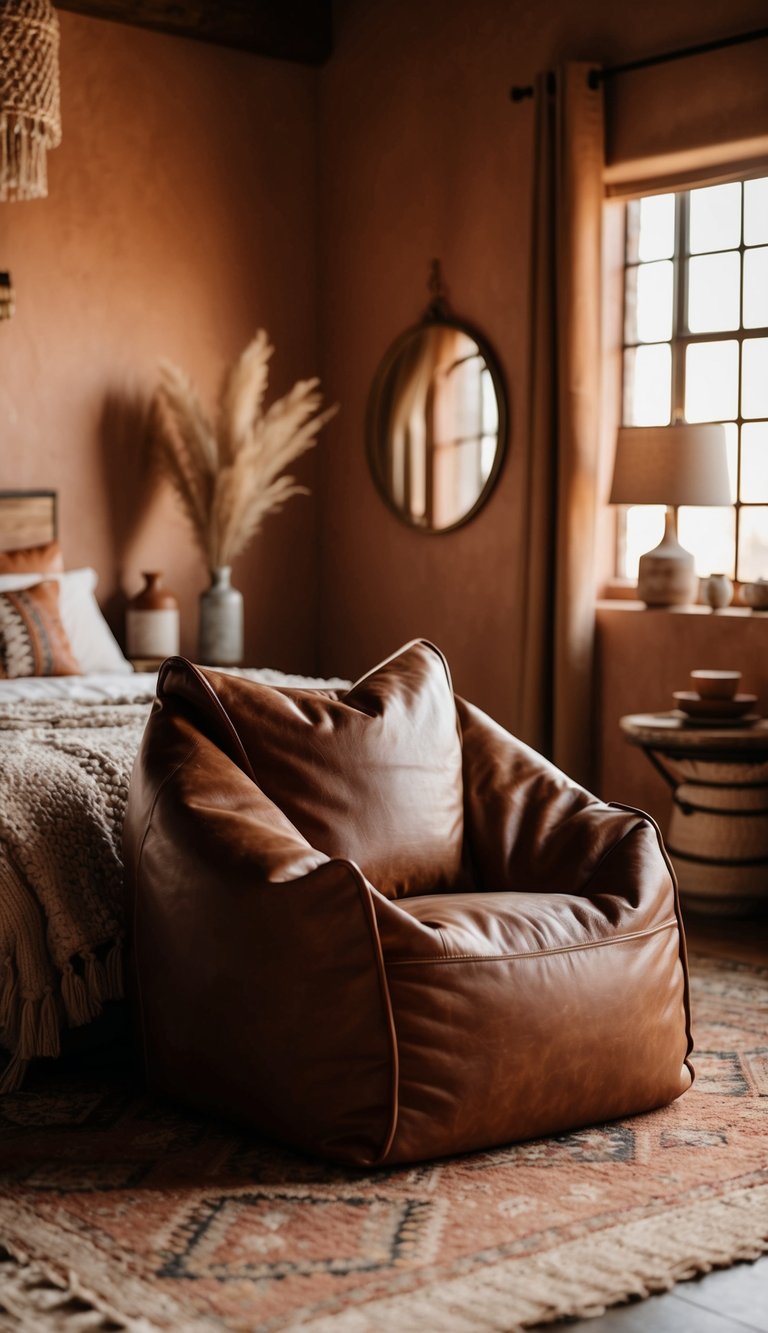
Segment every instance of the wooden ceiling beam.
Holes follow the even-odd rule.
[[[95,17],[237,48],[270,57],[319,66],[328,59],[332,50],[332,0],[55,0],[56,8]]]

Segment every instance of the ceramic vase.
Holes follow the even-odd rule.
[[[199,660],[203,665],[222,666],[235,666],[241,664],[243,655],[243,595],[230,584],[231,568],[227,565],[210,570],[211,584],[200,596],[199,645]]]
[[[714,611],[728,606],[732,600],[734,588],[731,580],[725,573],[713,573],[707,579],[703,580],[701,589],[703,601]]]
[[[760,577],[757,581],[743,585],[741,592],[742,601],[754,611],[768,611],[768,580]]]
[[[179,611],[177,599],[162,583],[162,573],[155,571],[141,573],[145,583],[139,593],[129,602],[126,614],[126,646],[128,658],[158,662],[179,653]]]

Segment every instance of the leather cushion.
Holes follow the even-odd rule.
[[[171,659],[160,674],[159,698],[188,693],[200,705],[200,678],[213,689],[210,693],[212,720],[220,705],[243,750],[238,762],[251,768],[250,776],[312,846],[328,856],[354,862],[380,892],[391,899],[455,889],[462,885],[463,809],[462,753],[452,684],[445,659],[433,645],[420,640],[407,645],[337,697],[306,689],[277,689],[218,673],[198,671],[179,659]]]
[[[32,573],[45,574],[62,572],[64,567],[61,550],[57,539],[44,544],[8,551],[0,551],[0,574],[16,573]]]

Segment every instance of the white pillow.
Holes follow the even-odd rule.
[[[102,672],[129,674],[133,668],[123,655],[102,614],[94,595],[98,577],[91,567],[55,574],[0,574],[0,592],[22,590],[46,580],[54,579],[60,584],[60,612],[63,625],[83,674]]]

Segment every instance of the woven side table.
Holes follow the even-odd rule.
[[[684,720],[678,712],[629,715],[619,721],[626,740],[640,747],[673,791],[673,809],[665,842],[677,875],[683,902],[695,911],[733,915],[749,913],[768,902],[768,720],[745,727],[701,727]]]

